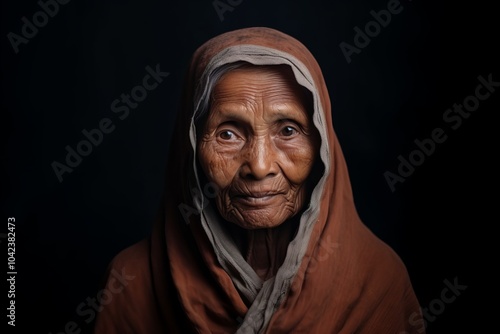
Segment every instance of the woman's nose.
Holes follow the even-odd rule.
[[[272,141],[267,135],[263,137],[255,138],[247,145],[242,149],[243,163],[240,170],[240,177],[247,179],[260,180],[274,176],[279,172],[279,169],[276,158],[277,153]]]

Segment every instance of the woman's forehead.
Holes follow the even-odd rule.
[[[287,65],[273,66],[257,66],[251,65],[231,70],[224,74],[216,84],[212,93],[212,104],[229,104],[250,103],[265,100],[265,102],[277,105],[282,104],[295,104],[306,107],[307,99],[310,94],[305,88],[298,84],[291,69]]]
[[[254,79],[261,77],[264,78],[272,78],[273,80],[286,82],[292,86],[298,85],[292,70],[288,65],[264,65],[242,64],[241,66],[234,68],[223,74],[219,82],[229,77],[251,77]]]

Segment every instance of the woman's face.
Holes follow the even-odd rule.
[[[306,196],[305,182],[311,171],[318,149],[318,136],[306,108],[304,90],[296,82],[290,69],[282,66],[253,66],[230,71],[223,76],[214,88],[209,113],[198,143],[198,159],[207,178],[217,186],[219,191],[216,198],[217,207],[223,218],[246,229],[269,228],[278,226],[301,210]]]

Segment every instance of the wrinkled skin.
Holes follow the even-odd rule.
[[[319,138],[305,105],[306,99],[304,89],[297,84],[290,69],[284,66],[250,66],[233,70],[225,74],[219,81],[213,91],[210,109],[198,142],[198,160],[209,182],[213,182],[219,189],[216,199],[218,209],[223,218],[246,229],[275,228],[302,210],[307,194],[305,185],[314,163],[319,144]]]

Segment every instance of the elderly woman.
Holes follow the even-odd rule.
[[[115,257],[110,266],[106,290],[116,289],[118,275],[122,276],[123,289],[103,301],[96,325],[96,333],[376,333],[424,332],[419,306],[404,265],[396,254],[363,225],[355,209],[346,165],[332,125],[329,95],[319,66],[308,50],[294,38],[269,28],[249,28],[226,33],[208,41],[196,51],[191,62],[168,163],[166,192],[151,237],[123,251]]]

